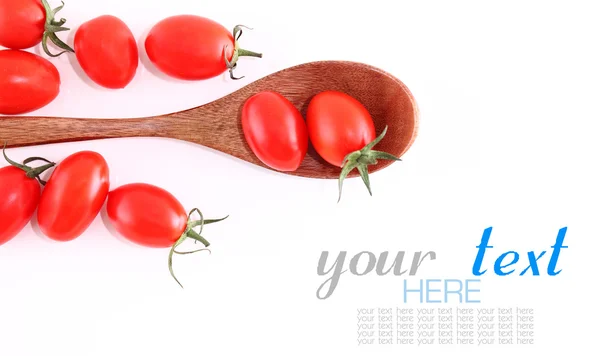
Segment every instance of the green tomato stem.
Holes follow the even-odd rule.
[[[368,166],[377,164],[379,159],[402,161],[401,159],[385,152],[373,150],[371,149],[382,140],[386,134],[387,130],[387,125],[382,133],[374,140],[360,150],[352,152],[345,157],[342,163],[342,170],[339,177],[338,184],[339,193],[338,202],[341,200],[343,183],[344,180],[353,169],[358,169],[360,176],[370,195],[372,195],[370,180],[368,173]]]
[[[193,230],[191,228],[187,233],[187,238],[190,238],[198,241],[202,243],[205,247],[209,247],[210,246],[210,242],[200,235]]]
[[[238,57],[249,56],[249,57],[253,57],[262,58],[262,53],[259,53],[248,50],[243,49],[239,48],[241,49],[238,49]]]
[[[180,286],[182,289],[183,286],[175,275],[173,268],[173,255],[176,254],[183,255],[196,253],[202,251],[212,252],[206,248],[210,246],[210,242],[200,235],[203,229],[204,225],[214,223],[224,220],[229,216],[219,219],[205,219],[199,209],[196,208],[191,210],[188,216],[188,222],[185,230],[179,238],[170,249],[168,257],[168,267],[171,275]],[[205,247],[205,248],[189,251],[180,252],[175,249],[188,239],[191,239],[195,241],[200,241]],[[192,216],[195,211],[200,215],[200,220],[193,220]],[[200,227],[199,232],[192,230],[196,227]]]
[[[218,219],[209,219],[193,221],[189,223],[188,224],[189,227],[194,228],[198,226],[211,224],[214,223],[222,221],[228,218],[228,216],[226,216],[226,217]]]
[[[22,165],[12,160],[7,156],[5,151],[7,145],[6,141],[3,148],[3,155],[6,161],[11,165],[24,171],[27,177],[31,179],[37,179],[41,185],[45,185],[47,183],[39,177],[47,170],[55,166],[56,164],[45,159],[40,157],[31,157],[26,159]],[[41,160],[49,163],[42,166],[33,168],[28,166],[26,164],[37,160]]]
[[[45,28],[41,41],[44,52],[51,57],[57,57],[68,52],[74,53],[74,50],[67,44],[60,39],[56,34],[58,32],[69,31],[70,29],[62,26],[66,23],[66,19],[62,18],[59,21],[55,20],[55,16],[64,6],[64,2],[60,1],[63,4],[54,9],[51,8],[47,0],[41,0],[46,13]],[[54,55],[49,49],[47,43],[49,39],[50,41],[59,48],[64,50]]]
[[[243,25],[238,25],[233,28],[234,48],[233,53],[230,61],[227,57],[227,44],[223,49],[224,60],[230,74],[230,78],[233,80],[238,80],[244,78],[244,76],[240,77],[234,77],[233,71],[237,66],[237,62],[240,57],[245,57],[243,56],[262,58],[262,53],[260,53],[240,48],[239,43],[239,39],[243,32],[242,28],[252,29],[248,27]]]

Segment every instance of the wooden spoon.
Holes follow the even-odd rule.
[[[388,125],[387,136],[374,148],[400,157],[410,148],[417,134],[418,112],[416,103],[408,88],[399,80],[381,70],[365,64],[342,61],[320,61],[303,64],[285,69],[262,78],[220,99],[192,109],[160,116],[132,119],[87,119],[19,116],[15,117],[0,117],[0,143],[8,142],[7,147],[18,147],[44,144],[113,138],[136,137],[159,137],[179,139],[199,144],[228,154],[251,163],[270,169],[255,156],[245,141],[241,125],[241,110],[245,101],[251,96],[265,90],[277,91],[292,102],[304,115],[309,102],[314,95],[325,90],[337,90],[353,96],[367,108],[374,119],[377,136]],[[312,178],[338,179],[341,169],[326,162],[310,147],[307,156],[297,171],[283,173]],[[380,170],[395,161],[382,160],[368,168],[370,173]],[[355,177],[359,173],[355,170],[347,177]]]

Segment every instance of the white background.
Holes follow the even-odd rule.
[[[188,209],[199,207],[209,218],[230,214],[229,220],[205,228],[205,235],[212,243],[212,255],[177,256],[173,266],[186,289],[180,289],[167,273],[167,250],[138,247],[111,235],[100,216],[83,236],[69,243],[53,242],[28,225],[17,238],[0,247],[0,355],[166,355],[308,354],[390,355],[405,352],[433,355],[441,351],[465,355],[571,351],[575,346],[595,350],[597,316],[595,286],[599,212],[598,131],[600,84],[599,22],[591,2],[507,1],[305,1],[301,2],[237,1],[80,0],[67,2],[62,14],[72,29],[100,14],[113,14],[124,20],[141,41],[154,23],[172,14],[191,13],[209,17],[232,29],[238,22],[255,28],[242,36],[242,47],[265,53],[263,59],[240,59],[238,74],[247,78],[233,82],[225,76],[202,82],[181,82],[158,75],[142,61],[133,83],[122,91],[100,89],[82,78],[72,56],[53,59],[62,76],[61,94],[52,104],[30,115],[113,118],[147,116],[191,108],[216,99],[277,70],[313,60],[336,59],[359,61],[377,66],[400,78],[413,92],[421,110],[420,133],[414,145],[401,161],[372,176],[374,196],[370,198],[360,179],[347,180],[342,201],[337,205],[337,182],[302,179],[262,169],[196,145],[163,139],[124,139],[13,149],[8,152],[16,161],[36,154],[58,161],[79,150],[96,150],[110,163],[112,188],[131,182],[149,182],[171,191]],[[348,251],[350,255],[362,251],[436,251],[438,260],[424,264],[416,278],[471,278],[471,268],[483,229],[494,226],[485,267],[503,250],[548,252],[560,228],[567,225],[566,249],[560,254],[560,276],[483,276],[482,290],[483,307],[535,307],[535,345],[527,347],[357,347],[356,307],[401,307],[402,277],[343,275],[335,293],[328,300],[317,300],[315,292],[324,279],[315,272],[321,251]],[[550,251],[539,263],[545,268]]]

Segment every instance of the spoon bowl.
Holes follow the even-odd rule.
[[[253,153],[245,140],[241,124],[241,112],[245,101],[254,94],[268,90],[278,92],[289,100],[305,115],[308,104],[314,95],[327,90],[341,91],[355,98],[365,106],[373,118],[377,136],[388,126],[387,134],[375,149],[400,157],[408,150],[414,141],[417,133],[419,113],[414,97],[401,81],[382,70],[365,64],[345,61],[319,61],[294,66],[266,76],[222,98],[198,107],[165,115],[132,119],[96,119],[17,116],[13,117],[0,117],[0,142],[8,142],[7,147],[18,147],[54,143],[129,137],[163,137],[188,141],[223,152],[253,164],[269,169]],[[342,168],[326,163],[309,144],[309,151],[300,167],[295,171],[282,173],[311,178],[338,179]],[[395,161],[381,160],[375,165],[369,166],[370,173],[383,169]],[[355,170],[347,177],[355,177],[359,173]]]

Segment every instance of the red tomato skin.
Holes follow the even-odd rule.
[[[280,171],[294,171],[299,167],[307,152],[308,146],[308,134],[306,124],[299,110],[288,100],[280,94],[272,91],[264,91],[253,96],[246,101],[242,110],[242,128],[247,142],[254,154],[266,165],[273,169]]]
[[[234,47],[233,34],[220,24],[210,19],[194,15],[178,15],[166,18],[156,24],[150,31],[145,41],[145,48],[149,59],[160,71],[172,77],[185,80],[201,80],[215,77],[227,70],[224,54],[224,46],[228,46],[226,51],[228,60],[232,59]]]
[[[324,91],[313,97],[309,104],[307,111],[307,125],[310,140],[318,154],[330,164],[341,167],[344,159],[349,153],[359,150],[375,139],[375,129],[373,120],[367,109],[356,99],[344,93],[336,91]]]
[[[26,113],[44,107],[55,99],[59,95],[61,81],[59,72],[53,64],[46,59],[32,53],[18,50],[0,50],[0,114],[9,115],[14,115]]]
[[[45,24],[46,13],[40,0],[0,0],[0,17],[3,21],[0,21],[0,46],[12,49],[26,49],[32,47],[41,42]]]
[[[84,71],[92,81],[101,86],[111,89],[121,89],[127,86],[133,79],[136,73],[139,62],[138,48],[133,34],[126,24],[116,16],[104,15],[93,19],[83,24],[77,29],[74,40],[74,48],[77,60]]]
[[[49,179],[42,193],[37,213],[38,223],[41,231],[50,238],[59,241],[69,241],[78,237],[89,227],[100,211],[106,199],[109,189],[109,168],[103,157],[99,153],[88,151],[82,151],[70,155],[57,165]]]
[[[34,179],[28,178],[23,170],[12,166],[8,166],[0,169],[0,245],[4,244],[16,236],[30,221],[40,200],[41,190],[39,183]]]
[[[118,233],[127,239],[137,244],[148,247],[159,248],[171,247],[181,237],[187,226],[187,215],[183,206],[172,194],[161,188],[145,183],[133,183],[119,187],[109,193],[107,204],[107,214],[111,223]]]

